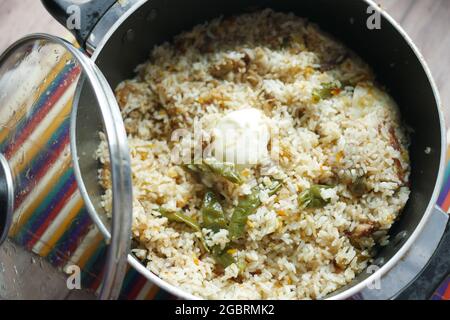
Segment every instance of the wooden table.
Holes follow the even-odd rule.
[[[443,108],[446,118],[447,127],[450,128],[450,33],[450,0],[377,0],[403,27],[411,37],[424,56],[432,71],[433,76],[439,89],[442,98]]]
[[[446,115],[447,125],[450,129],[450,34],[450,0],[377,0],[406,30],[423,54],[429,64],[442,96],[443,108]],[[44,32],[64,37],[68,35],[67,31],[61,26],[47,13],[38,0],[0,0],[0,53],[12,42],[27,34],[38,32]],[[54,290],[52,298],[70,298],[73,294],[77,297],[87,299],[91,296],[75,292],[68,296],[64,287],[64,281],[60,280],[58,284],[61,288],[61,292]],[[27,252],[17,249],[17,255],[27,259]],[[11,265],[21,257],[16,257]],[[3,253],[0,252],[0,259]],[[52,271],[48,270],[47,275]]]

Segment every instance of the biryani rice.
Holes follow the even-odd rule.
[[[116,92],[126,126],[131,153],[133,180],[133,238],[138,245],[134,251],[148,269],[166,281],[195,296],[210,299],[321,299],[350,282],[370,264],[377,245],[387,245],[388,231],[407,202],[410,191],[408,187],[410,167],[407,148],[408,140],[395,103],[385,91],[376,85],[374,75],[368,66],[352,52],[307,21],[292,14],[265,10],[228,18],[218,18],[179,35],[171,42],[155,47],[148,62],[138,67],[136,78],[122,82]],[[193,130],[194,123],[202,122],[202,138],[209,140],[215,125],[227,113],[249,107],[260,109],[270,120],[271,132],[277,132],[278,142],[270,145],[272,158],[257,166],[247,167],[241,172],[246,181],[241,186],[222,179],[209,178],[200,181],[172,159],[173,150],[192,147],[194,140],[172,141],[172,133],[177,129]],[[247,221],[245,238],[236,249],[230,251],[236,260],[246,263],[243,270],[235,264],[218,271],[214,258],[200,248],[197,234],[183,224],[170,222],[156,209],[180,210],[201,223],[200,209],[203,193],[211,187],[222,196],[225,212],[229,216],[241,197],[258,185],[267,185],[273,179],[283,179],[282,189],[275,195],[260,194],[262,205]],[[303,208],[298,200],[300,194],[315,184],[327,184],[332,187],[321,190],[321,197],[329,203],[318,209]],[[104,166],[98,175],[105,190],[102,203],[109,213],[111,206],[111,187],[106,144],[102,143],[97,156]],[[204,228],[202,232],[209,246],[218,245],[225,248],[229,242],[227,229],[216,233]],[[337,88],[329,97],[319,100],[315,94],[325,83],[335,83]],[[362,177],[364,181],[363,194],[354,194],[354,182]]]

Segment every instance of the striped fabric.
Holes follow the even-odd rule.
[[[444,182],[441,193],[438,200],[438,205],[446,212],[450,212],[450,146],[447,152],[447,160],[448,160],[446,169],[445,173]],[[450,130],[448,135],[450,139],[450,132]]]
[[[45,79],[26,110],[12,117],[9,122],[10,127],[15,126],[19,129],[15,133],[4,130],[0,132],[0,152],[4,153],[12,166],[17,178],[17,188],[15,214],[10,237],[19,244],[48,259],[51,264],[62,270],[69,265],[78,265],[82,270],[82,286],[96,291],[100,287],[106,250],[101,234],[91,221],[78,190],[71,165],[69,143],[69,118],[73,94],[80,71],[76,65],[60,63],[50,69]],[[172,297],[147,281],[134,270],[129,268],[122,290],[121,299],[167,299]],[[447,167],[444,187],[438,203],[447,212],[450,208],[450,162]],[[448,299],[449,288],[447,284],[439,297]]]
[[[450,300],[450,274],[446,279],[436,291],[433,295],[431,299],[432,300]]]

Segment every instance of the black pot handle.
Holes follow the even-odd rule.
[[[425,268],[412,284],[411,284],[396,298],[402,300],[426,300],[431,298],[433,294],[439,287],[447,279],[450,274],[450,223],[449,223],[438,247]]]
[[[103,16],[114,4],[117,0],[90,0],[81,2],[76,0],[41,0],[43,4],[50,14],[61,24],[74,34],[79,44],[83,47],[85,47],[86,42],[91,32],[95,26]]]

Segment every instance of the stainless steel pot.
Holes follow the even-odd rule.
[[[135,66],[145,61],[149,52],[154,46],[195,25],[221,15],[229,15],[267,7],[282,11],[291,11],[299,16],[306,17],[337,37],[364,58],[375,70],[380,82],[388,88],[400,106],[403,118],[414,130],[410,151],[412,164],[411,185],[411,197],[400,219],[391,230],[391,243],[380,251],[374,265],[360,275],[349,285],[330,295],[330,299],[360,298],[365,299],[389,299],[399,296],[415,280],[428,283],[421,289],[425,295],[439,279],[417,278],[428,264],[428,270],[448,267],[448,260],[441,258],[450,248],[449,232],[445,232],[448,217],[435,205],[443,176],[444,158],[446,148],[444,123],[438,92],[425,61],[411,40],[397,23],[371,0],[304,0],[300,1],[280,0],[232,0],[222,1],[192,0],[170,0],[86,1],[82,3],[66,0],[41,0],[57,20],[66,25],[71,6],[77,5],[81,13],[81,28],[73,31],[79,42],[99,68],[113,89],[124,79],[132,77]],[[72,147],[77,180],[91,216],[107,239],[111,237],[110,227],[100,204],[102,190],[97,181],[97,170],[99,165],[92,156],[100,142],[95,132],[104,130],[105,122],[99,109],[91,107],[95,96],[85,88],[80,88],[78,103],[74,105],[72,119]],[[128,255],[128,262],[149,280],[180,298],[193,299],[197,298],[169,284],[148,270],[133,255]],[[381,21],[381,29],[368,28],[367,19],[374,14],[379,14]],[[111,156],[116,170],[120,170],[119,158],[113,152]],[[117,189],[128,190],[121,183],[123,176],[116,179]],[[378,280],[382,282],[378,291],[372,284]],[[117,137],[120,145],[126,144],[122,137]],[[124,246],[112,239],[112,245]]]

